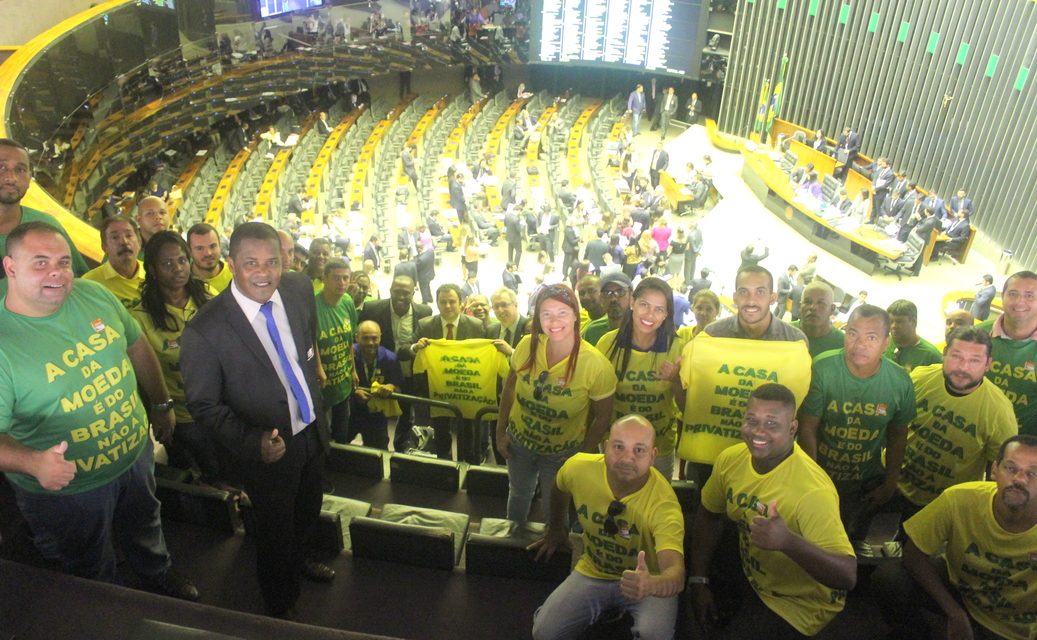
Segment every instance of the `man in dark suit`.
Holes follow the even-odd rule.
[[[543,250],[547,252],[550,261],[553,263],[557,244],[557,231],[560,220],[558,215],[551,210],[549,206],[545,204],[540,214],[537,219],[537,236]]]
[[[860,148],[860,138],[858,133],[853,131],[851,127],[844,127],[843,131],[837,142],[835,150],[835,154],[837,161],[837,165],[833,171],[833,176],[841,180],[845,180],[848,171],[853,165],[855,159]]]
[[[376,270],[380,268],[382,260],[380,248],[380,241],[377,234],[372,234],[369,239],[369,241],[364,248],[363,259],[365,262],[369,260],[374,264]]]
[[[665,171],[668,166],[668,153],[665,151],[663,142],[660,141],[652,155],[649,167],[650,180],[653,188],[659,187],[660,179],[660,172]]]
[[[676,112],[678,100],[673,87],[669,86],[665,90],[659,104],[659,107],[656,114],[656,121],[652,129],[661,128],[660,140],[665,140],[671,119]]]
[[[517,265],[512,262],[508,262],[504,271],[502,274],[502,285],[507,288],[517,293],[518,291],[519,284],[521,284],[521,277],[517,271]]]
[[[432,315],[432,310],[428,305],[414,302],[415,280],[405,276],[396,276],[390,286],[389,298],[366,303],[359,314],[359,321],[370,320],[378,324],[381,329],[381,346],[395,353],[403,369],[404,381],[404,392],[409,394],[414,393],[413,381],[411,371],[413,356],[410,346],[417,338],[417,327],[420,320]],[[401,403],[402,414],[397,423],[393,446],[395,451],[404,452],[409,448],[411,427],[413,423],[409,404]]]
[[[560,203],[564,206],[566,211],[571,211],[576,202],[576,194],[570,187],[568,180],[562,180],[557,191],[557,196]]]
[[[957,252],[968,240],[970,233],[970,221],[964,209],[960,209],[956,215],[956,219],[947,228],[944,233],[948,239],[946,240],[938,240],[935,244],[933,252],[933,259],[937,259],[945,253],[950,252]],[[957,259],[951,256],[951,259],[957,262]]]
[[[464,191],[464,175],[454,170],[448,176],[448,183],[449,203],[463,221],[467,221],[467,208],[466,199]]]
[[[305,193],[305,190],[303,186],[299,186],[290,198],[287,204],[287,207],[289,214],[293,214],[297,216],[301,216],[304,210],[304,204],[303,197]]]
[[[507,208],[504,218],[505,234],[508,251],[508,262],[519,265],[522,253],[522,222],[520,218],[517,205]]]
[[[567,278],[569,274],[570,268],[579,258],[580,240],[579,233],[575,225],[576,221],[570,217],[567,220],[563,234],[562,249],[563,255],[562,274],[563,278]]]
[[[422,302],[426,304],[430,304],[432,300],[431,283],[435,276],[435,255],[433,250],[425,250],[418,254],[415,260],[417,282],[421,295]]]
[[[316,354],[316,308],[311,281],[303,274],[282,273],[278,232],[264,223],[240,224],[231,235],[229,263],[235,276],[232,285],[204,306],[186,327],[181,339],[181,363],[188,408],[199,425],[210,431],[235,458],[255,515],[257,574],[268,614],[291,618],[300,592],[299,573],[315,580],[330,581],[335,574],[328,566],[303,558],[304,544],[317,523],[323,498],[321,471],[330,436],[324,421]]]
[[[461,340],[486,337],[484,326],[477,318],[461,314],[462,291],[457,285],[450,283],[440,286],[435,293],[439,314],[419,320],[415,342],[409,347],[411,359],[421,350],[427,347],[430,340],[440,339],[453,340]],[[437,456],[442,459],[452,459],[452,438],[450,432],[450,423],[448,418],[433,418],[432,425],[435,431],[435,443]]]
[[[393,276],[394,280],[400,276],[404,276],[415,282],[417,281],[417,272],[416,263],[408,254],[407,249],[400,249],[397,262],[393,270]]]
[[[702,102],[699,98],[697,94],[693,92],[689,98],[687,105],[688,117],[689,124],[693,125],[697,123],[703,108]]]
[[[416,162],[417,148],[413,143],[406,146],[401,155],[402,172],[410,179],[416,190],[418,189],[418,176]]]
[[[584,260],[589,261],[597,273],[604,265],[604,255],[609,252],[609,246],[602,238],[604,232],[599,228],[592,239],[588,241],[584,251]]]
[[[971,311],[976,320],[982,322],[989,318],[992,301],[996,295],[996,289],[993,284],[993,275],[987,274],[982,277],[983,282],[977,292],[975,298]]]
[[[328,117],[326,112],[320,112],[316,125],[318,133],[322,136],[327,136],[332,132],[333,128],[327,120]]]
[[[494,292],[490,298],[493,312],[498,322],[490,327],[487,337],[493,340],[496,347],[500,352],[510,359],[515,347],[522,338],[529,333],[530,320],[519,313],[517,294],[509,288],[501,288]],[[507,463],[496,449],[496,429],[491,426],[481,433],[483,445],[489,445],[498,465]]]
[[[400,250],[406,250],[410,258],[416,257],[418,253],[418,248],[420,241],[416,230],[412,227],[407,227],[399,231],[397,239],[397,245]]]
[[[885,200],[893,184],[895,176],[894,172],[886,158],[882,157],[877,159],[872,180],[873,198],[871,220],[868,222],[874,222],[882,212]]]
[[[787,303],[794,289],[798,267],[793,264],[788,267],[786,271],[779,276],[777,283],[777,298],[774,310],[774,318],[783,319],[787,310]]]
[[[500,190],[501,200],[501,206],[504,210],[508,210],[509,206],[516,202],[517,185],[517,181],[515,177],[514,171],[509,169],[508,177],[502,182]]]
[[[959,189],[956,195],[951,198],[950,203],[950,210],[952,217],[959,212],[957,211],[966,211],[966,216],[970,218],[973,213],[973,203],[971,198],[967,197],[967,192],[963,189]]]

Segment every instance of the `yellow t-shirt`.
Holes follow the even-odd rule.
[[[745,405],[749,395],[755,387],[765,383],[781,383],[792,391],[798,404],[802,403],[810,387],[811,375],[811,360],[806,342],[796,341],[758,340],[712,336],[702,333],[684,345],[680,375],[682,383],[687,392],[682,416],[683,424],[678,451],[679,458],[710,465],[724,449],[741,441],[740,431]]]
[[[233,278],[233,273],[227,264],[221,261],[220,264],[220,271],[214,276],[210,278],[201,278],[215,294],[220,293],[229,286]]]
[[[613,401],[613,411],[615,419],[630,414],[640,414],[655,426],[657,455],[666,456],[672,454],[675,448],[678,417],[678,410],[674,400],[673,386],[670,380],[660,378],[658,372],[664,362],[676,362],[680,357],[685,343],[679,337],[675,337],[667,353],[645,352],[632,349],[626,371],[618,382]],[[622,365],[623,355],[621,350],[611,353],[618,331],[612,330],[604,335],[595,346],[613,363],[614,371],[618,372]]]
[[[906,452],[898,487],[901,493],[913,503],[920,506],[928,504],[946,488],[955,484],[983,479],[986,463],[995,461],[1001,442],[1019,431],[1013,406],[1002,390],[986,378],[976,390],[965,396],[953,396],[946,391],[942,363],[914,368],[910,375],[915,388],[917,414],[908,431]]]
[[[608,360],[593,346],[581,340],[577,363],[572,380],[564,380],[570,359],[565,358],[552,367],[547,367],[546,353],[547,339],[541,335],[533,368],[517,371],[527,360],[530,352],[531,336],[527,335],[522,338],[512,354],[511,369],[516,371],[515,397],[509,416],[509,433],[524,447],[538,454],[553,454],[575,450],[582,444],[587,431],[590,403],[613,395],[616,387],[616,377]]]
[[[803,634],[813,636],[826,626],[845,605],[846,592],[825,586],[812,577],[798,564],[782,552],[760,549],[751,543],[749,524],[758,514],[756,504],[769,505],[773,500],[789,530],[828,552],[853,556],[854,552],[840,520],[838,496],[834,485],[826,473],[795,443],[793,453],[767,474],[761,475],[753,469],[749,450],[745,444],[738,444],[725,450],[717,457],[713,473],[701,491],[701,505],[713,513],[724,513],[738,525],[743,572],[765,605]]]
[[[620,530],[612,536],[603,528],[610,504],[615,498],[607,482],[604,455],[580,453],[569,458],[556,476],[556,483],[559,489],[572,495],[578,517],[583,530],[583,552],[574,569],[579,573],[594,579],[619,580],[625,570],[636,570],[638,553],[644,549],[649,570],[658,574],[657,552],[667,550],[675,551],[683,556],[684,536],[684,518],[672,487],[656,469],[649,468],[649,479],[643,488],[621,500],[626,508],[613,518]]]
[[[144,280],[145,270],[142,262],[138,261],[138,269],[132,278],[125,278],[114,269],[110,262],[105,262],[84,274],[82,278],[100,283],[115,295],[122,303],[126,309],[132,309],[140,300],[141,296],[140,289]]]
[[[904,531],[923,553],[933,555],[943,550],[950,580],[960,593],[969,614],[984,627],[1010,640],[1028,640],[1037,636],[1037,526],[1021,533],[1009,533],[999,526],[993,515],[993,507],[997,486],[995,482],[968,482],[948,488],[930,504],[904,523]]]
[[[497,407],[497,379],[508,374],[507,358],[497,350],[491,339],[448,340],[430,340],[427,347],[418,351],[414,360],[413,370],[415,374],[426,373],[431,398],[452,403],[460,409],[464,417],[472,419],[479,410],[488,406]],[[430,410],[432,416],[454,416],[452,412],[434,407]]]
[[[180,351],[179,341],[185,325],[198,312],[193,300],[189,298],[185,309],[166,304],[166,309],[173,315],[177,329],[173,331],[164,331],[155,326],[151,318],[139,304],[129,311],[139,323],[145,336],[157,355],[170,396],[173,400],[176,419],[177,423],[189,423],[194,421],[187,409],[184,385],[179,363]],[[156,402],[165,399],[155,399]]]

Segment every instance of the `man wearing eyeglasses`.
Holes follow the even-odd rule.
[[[1037,544],[1037,436],[1017,434],[1002,443],[991,472],[993,482],[969,482],[950,487],[903,525],[908,538],[904,544],[903,563],[890,563],[880,568],[871,579],[883,613],[896,638],[929,637],[928,616],[921,615],[923,611],[941,616],[939,624],[951,638],[991,639],[996,638],[1024,639],[1037,638],[1037,564],[1034,551]]]
[[[749,396],[741,428],[743,443],[729,447],[718,456],[712,474],[701,491],[701,502],[690,534],[692,575],[688,580],[695,617],[712,638],[759,638],[764,629],[771,640],[816,635],[843,609],[847,592],[856,584],[856,561],[846,533],[838,523],[839,498],[830,477],[795,443],[797,429],[795,396],[786,386],[772,383],[757,386]],[[741,570],[726,565],[734,560],[734,552],[720,555],[718,563],[712,562],[720,540],[720,526],[725,516],[736,524]]]
[[[630,414],[614,422],[603,454],[580,453],[570,457],[558,472],[551,496],[551,519],[545,537],[529,546],[540,557],[550,558],[556,548],[570,545],[566,523],[569,500],[573,501],[583,532],[583,552],[574,571],[547,599],[534,615],[533,637],[538,640],[575,638],[605,615],[627,612],[633,617],[633,636],[646,639],[672,639],[678,606],[677,595],[682,591],[684,579],[683,543],[684,537],[683,515],[670,483],[652,466],[656,456],[654,427],[643,417]]]
[[[614,329],[618,329],[626,312],[630,309],[632,285],[631,279],[625,274],[621,272],[612,272],[600,277],[600,296],[605,308],[605,314],[597,319],[592,321],[583,329],[581,338],[595,346],[604,334]]]

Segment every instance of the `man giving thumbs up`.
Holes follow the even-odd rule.
[[[845,593],[856,583],[856,560],[840,519],[836,489],[828,476],[796,443],[795,397],[781,384],[763,384],[750,393],[741,429],[743,443],[728,448],[718,456],[713,473],[703,488],[691,536],[691,575],[688,579],[695,616],[712,638],[757,638],[764,628],[769,640],[814,636],[844,607]],[[737,526],[742,571],[710,572],[720,533],[720,526],[724,513]],[[738,577],[734,583],[711,587],[711,578]],[[720,623],[719,611],[734,612],[727,624]]]
[[[612,426],[604,454],[575,454],[560,468],[552,494],[551,520],[545,537],[529,547],[548,558],[558,546],[568,546],[569,538],[566,520],[569,500],[573,500],[583,531],[584,551],[573,572],[547,599],[534,615],[533,637],[537,640],[575,638],[602,617],[629,612],[633,619],[633,636],[645,639],[668,639],[673,637],[678,604],[677,595],[684,587],[683,545],[684,529],[681,509],[669,482],[652,466],[656,454],[653,425],[640,415],[628,415],[617,420]]]

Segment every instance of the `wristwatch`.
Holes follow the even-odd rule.
[[[168,398],[168,399],[160,403],[156,403],[152,405],[152,411],[165,412],[170,410],[174,407],[174,402],[172,398]]]

